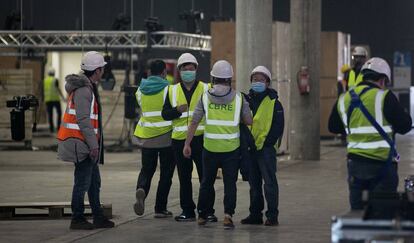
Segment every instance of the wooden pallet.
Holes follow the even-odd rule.
[[[47,216],[54,219],[61,218],[71,214],[65,214],[65,209],[71,208],[71,202],[31,202],[27,203],[0,203],[0,219],[9,219],[22,216],[25,217],[42,216],[38,214],[24,214],[22,213],[16,214],[16,209],[35,209],[48,210]],[[103,211],[104,215],[108,218],[112,218],[112,204],[101,204]],[[90,209],[90,204],[87,202],[85,202],[85,209]],[[45,217],[45,214],[41,215]]]

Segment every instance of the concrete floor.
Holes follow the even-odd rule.
[[[348,211],[346,177],[345,148],[337,146],[338,142],[332,141],[323,141],[321,148],[321,161],[289,161],[286,157],[279,158],[277,174],[280,188],[280,223],[279,227],[250,226],[240,225],[240,220],[248,215],[249,199],[247,182],[238,181],[238,197],[235,217],[236,229],[229,231],[223,230],[221,221],[199,228],[195,222],[178,223],[171,219],[153,219],[154,199],[158,175],[154,177],[151,191],[146,201],[146,214],[139,219],[133,212],[134,192],[140,165],[140,157],[137,149],[132,153],[106,153],[106,165],[101,167],[102,185],[101,201],[113,204],[114,221],[118,225],[110,230],[77,231],[68,230],[70,219],[51,220],[47,219],[21,219],[0,221],[0,242],[168,242],[330,242],[330,221],[332,216]],[[73,165],[56,160],[56,152],[46,151],[0,151],[0,203],[10,202],[47,201],[70,201],[73,177]],[[405,175],[414,174],[414,133],[403,137],[398,137],[398,147],[401,154],[400,171],[400,189]],[[178,215],[181,211],[179,205],[178,178],[175,173],[169,199],[169,210]],[[222,221],[223,213],[223,183],[219,179],[216,183],[216,214]],[[54,143],[53,139],[39,138],[40,144]],[[198,190],[198,180],[194,179],[194,197],[197,198]]]

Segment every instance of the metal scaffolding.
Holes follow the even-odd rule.
[[[149,46],[156,48],[176,50],[186,50],[211,51],[211,37],[207,35],[200,35],[169,31],[162,31],[152,32],[148,35],[146,31],[0,31],[0,48],[27,48],[36,49],[36,48],[52,50],[61,49],[100,49],[145,48]]]

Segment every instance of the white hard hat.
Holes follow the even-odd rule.
[[[211,76],[217,78],[221,78],[225,79],[232,78],[233,76],[233,70],[232,66],[228,61],[224,60],[219,60],[214,64],[210,73]]]
[[[99,52],[93,51],[92,51],[85,53],[85,54],[82,59],[81,65],[80,66],[82,70],[91,71],[93,71],[98,68],[103,67],[107,64],[104,60],[104,58]]]
[[[386,75],[390,81],[391,79],[391,74],[390,67],[387,62],[383,59],[378,57],[374,57],[365,62],[365,63],[361,69],[361,71],[366,70],[371,70],[380,74]]]
[[[55,74],[55,69],[53,67],[49,67],[48,70],[48,74]]]
[[[251,76],[253,76],[253,74],[258,73],[264,74],[269,80],[270,81],[272,80],[271,73],[265,66],[258,66],[254,68],[251,73]]]
[[[190,53],[183,53],[178,59],[177,64],[177,68],[178,68],[183,64],[188,63],[192,63],[196,65],[197,67],[198,65],[198,63],[196,58]]]
[[[363,47],[361,46],[357,46],[353,49],[352,54],[352,56],[365,56],[365,58],[368,54],[367,50]]]

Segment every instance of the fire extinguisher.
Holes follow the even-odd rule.
[[[310,77],[309,70],[307,66],[302,66],[300,69],[300,70],[297,75],[297,81],[299,92],[301,95],[305,95],[309,94],[310,90]]]

